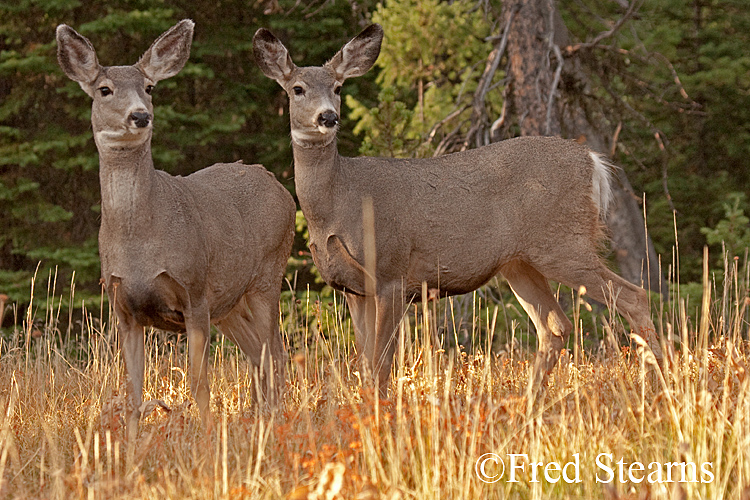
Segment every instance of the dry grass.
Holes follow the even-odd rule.
[[[161,400],[168,409],[155,403],[141,425],[134,468],[125,468],[122,367],[107,311],[86,312],[68,336],[54,331],[54,306],[42,329],[34,330],[31,313],[11,332],[6,332],[0,350],[0,495],[4,498],[283,498],[295,499],[506,498],[750,498],[750,397],[748,370],[747,280],[735,272],[715,301],[705,300],[705,310],[694,330],[681,297],[674,297],[659,323],[675,338],[672,360],[661,376],[649,367],[648,357],[635,354],[636,344],[614,348],[616,323],[601,316],[606,334],[602,345],[582,349],[580,333],[574,347],[564,354],[545,394],[535,396],[528,389],[530,351],[498,342],[490,355],[486,344],[470,353],[436,346],[437,305],[417,306],[403,329],[390,400],[381,400],[361,386],[351,363],[351,329],[340,303],[286,301],[283,317],[284,333],[297,346],[290,360],[285,404],[276,412],[254,410],[246,361],[229,342],[217,342],[212,352],[213,433],[206,438],[189,394],[184,340],[157,331],[148,334],[145,400]],[[486,453],[495,453],[505,461],[505,475],[496,483],[480,482],[476,468],[478,458]],[[469,327],[476,334],[498,329],[496,305],[476,303]],[[546,480],[543,466],[537,467],[535,482],[530,462],[574,462],[577,455],[580,482],[568,484],[551,465]],[[509,482],[511,454],[527,454],[524,470],[515,469],[517,482]],[[603,452],[610,455],[614,479],[595,460]],[[633,462],[644,463],[645,472],[631,471],[640,483],[628,480],[628,465]],[[512,321],[510,336],[520,337],[529,330]],[[648,480],[659,463],[662,483]],[[491,460],[484,471],[490,476],[499,472]],[[622,458],[625,483],[619,481],[618,459]],[[712,288],[707,278],[703,294]],[[680,467],[688,468],[683,482]],[[712,480],[701,470],[708,466]]]

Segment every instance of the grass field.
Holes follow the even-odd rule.
[[[188,389],[184,338],[160,332],[148,333],[145,400],[154,400],[142,422],[132,469],[125,466],[123,365],[116,348],[116,333],[106,306],[69,319],[70,331],[59,332],[59,297],[33,291],[30,309],[5,313],[19,316],[15,329],[5,329],[0,349],[0,497],[5,498],[277,498],[300,499],[517,498],[750,499],[750,384],[748,376],[748,268],[735,265],[725,281],[715,281],[706,273],[701,299],[689,302],[675,294],[668,303],[652,306],[672,361],[661,371],[655,370],[648,353],[637,355],[638,344],[628,340],[621,323],[606,310],[588,312],[585,295],[570,294],[576,334],[543,394],[533,394],[527,384],[533,352],[528,321],[507,318],[505,311],[516,306],[474,298],[463,325],[465,335],[477,339],[470,352],[457,348],[447,332],[456,319],[435,303],[413,305],[403,327],[390,395],[385,401],[361,386],[353,362],[351,325],[339,300],[320,301],[305,293],[283,299],[282,330],[291,345],[284,405],[274,412],[254,409],[246,360],[231,343],[218,339],[212,349],[211,387],[214,430],[206,437]]]

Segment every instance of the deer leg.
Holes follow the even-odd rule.
[[[264,401],[273,406],[280,402],[284,386],[287,356],[279,330],[278,317],[278,292],[268,292],[264,294],[254,293],[247,293],[229,314],[218,323],[220,330],[236,344],[240,347],[251,362],[254,380],[257,386],[254,396],[257,402]]]
[[[595,300],[605,304],[614,304],[615,309],[624,316],[635,333],[647,342],[655,357],[660,364],[663,359],[661,345],[649,312],[648,294],[645,290],[625,280],[607,268],[602,264],[595,274],[586,276],[579,282],[586,287],[588,295]]]
[[[501,272],[510,285],[512,290],[536,327],[538,339],[538,348],[533,375],[533,379],[535,387],[542,384],[557,362],[561,351],[565,345],[572,330],[572,324],[560,307],[550,289],[548,281],[541,273],[527,263],[519,261],[513,261],[502,268]]]
[[[660,342],[650,315],[647,291],[629,282],[610,270],[603,264],[594,250],[586,251],[579,251],[575,258],[563,259],[558,258],[537,266],[549,278],[571,287],[585,286],[589,297],[603,304],[611,305],[624,316],[635,333],[647,342],[657,361],[661,363],[663,356]]]
[[[393,361],[396,348],[398,327],[405,308],[399,288],[395,288],[386,291],[385,293],[381,290],[375,298],[376,310],[375,340],[370,362],[373,369],[373,376],[377,380],[381,398],[387,395]]]
[[[185,324],[187,332],[188,344],[189,368],[191,383],[191,391],[196,402],[205,428],[210,430],[210,389],[208,377],[210,335],[210,321],[208,312],[205,307],[193,308],[189,314],[185,314]]]
[[[354,332],[358,363],[360,369],[363,376],[363,380],[368,380],[373,376],[372,354],[375,348],[375,338],[376,306],[375,298],[349,293],[345,293],[346,298],[352,321]]]
[[[396,345],[396,331],[403,312],[401,297],[397,290],[391,290],[373,297],[367,297],[350,294],[346,295],[355,333],[359,364],[364,373],[363,380],[372,380],[377,383],[381,396],[386,397]]]
[[[285,386],[286,366],[287,355],[279,329],[279,298],[278,289],[276,292],[263,295],[253,295],[247,296],[248,308],[255,320],[250,326],[254,338],[258,339],[258,347],[255,351],[255,360],[251,357],[253,361],[264,400],[273,406],[279,403]]]
[[[145,365],[144,328],[136,323],[133,317],[120,309],[117,313],[119,321],[119,331],[120,347],[125,363],[127,382],[126,396],[127,402],[127,430],[129,447],[134,444],[137,434],[140,416],[140,408],[142,404],[142,395]]]

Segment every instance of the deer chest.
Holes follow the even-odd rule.
[[[335,234],[331,234],[322,242],[314,240],[309,244],[314,261],[325,282],[337,290],[343,290],[363,296],[365,292],[365,268],[352,253],[343,240]]]

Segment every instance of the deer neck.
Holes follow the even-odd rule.
[[[293,148],[295,176],[295,186],[301,208],[309,224],[313,227],[320,227],[330,221],[336,199],[339,193],[338,183],[341,169],[341,158],[338,153],[336,140],[334,139],[327,144],[300,144],[293,140]]]
[[[143,144],[136,147],[124,149],[116,149],[105,146],[99,147],[100,169],[100,182],[102,202],[102,224],[114,224],[123,228],[133,230],[145,222],[138,218],[138,213],[146,213],[156,173],[154,168],[149,139]]]

